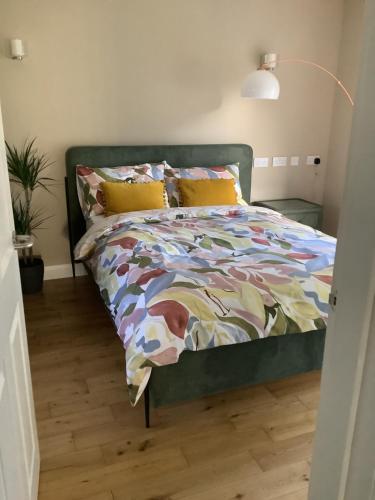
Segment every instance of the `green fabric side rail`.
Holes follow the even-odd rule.
[[[307,372],[321,368],[323,358],[325,335],[325,330],[318,330],[310,332],[284,335],[266,338],[244,343],[191,352],[185,350],[176,364],[169,365],[153,368],[149,384],[150,399],[152,406],[157,407],[185,400],[190,400],[246,385],[252,385],[280,379],[296,374]]]

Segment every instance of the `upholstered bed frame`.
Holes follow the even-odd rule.
[[[151,377],[145,392],[145,410],[146,426],[149,426],[149,407],[150,403],[155,407],[216,393],[236,387],[269,381],[320,368],[323,357],[325,330],[286,335],[194,352],[188,351],[183,352],[177,364],[153,368]],[[111,167],[161,161],[165,160],[176,168],[195,166],[203,166],[207,167],[238,162],[240,167],[240,180],[244,199],[250,203],[252,163],[252,150],[250,146],[241,144],[218,144],[214,145],[125,146],[78,146],[68,149],[66,156],[66,169],[67,175],[65,181],[71,258],[74,276],[75,274],[73,248],[86,230],[85,223],[79,204],[76,186],[75,168],[77,164]]]

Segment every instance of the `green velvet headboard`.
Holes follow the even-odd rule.
[[[166,161],[175,168],[198,166],[206,167],[234,163],[240,163],[240,181],[244,199],[250,201],[252,163],[252,147],[242,144],[216,144],[212,145],[172,145],[150,146],[75,146],[66,151],[66,170],[67,174],[66,183],[67,205],[71,251],[86,230],[85,222],[80,207],[76,187],[75,167],[78,163],[89,166],[108,167]]]

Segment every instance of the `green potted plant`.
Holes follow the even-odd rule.
[[[49,187],[52,179],[44,175],[44,171],[52,164],[44,154],[39,153],[35,146],[35,138],[27,141],[21,149],[11,146],[6,141],[7,160],[10,182],[14,184],[14,189],[12,189],[12,204],[15,228],[15,232],[19,239],[27,240],[27,237],[31,238],[35,230],[42,228],[43,224],[49,217],[43,216],[43,209],[34,209],[32,205],[33,195],[36,189],[43,189],[49,192]],[[44,269],[44,263],[41,257],[34,255],[32,245],[28,248],[23,248],[19,259],[22,289],[24,294],[35,293],[41,291],[43,285]]]

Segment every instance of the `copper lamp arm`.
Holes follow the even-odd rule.
[[[321,70],[327,74],[332,78],[333,78],[339,87],[340,87],[352,106],[354,106],[354,102],[349,92],[338,78],[331,72],[324,67],[314,62],[302,59],[282,59],[277,61],[277,63],[300,63],[312,66],[317,68]]]

